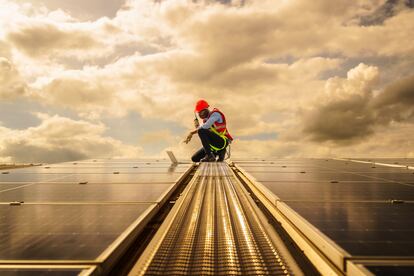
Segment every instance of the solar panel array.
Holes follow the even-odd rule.
[[[362,158],[358,159],[354,159],[356,160],[374,163],[380,164],[378,163],[385,164],[396,165],[405,166],[414,167],[414,158]]]
[[[254,182],[258,182],[262,191],[275,199],[275,207],[291,217],[296,226],[301,227],[300,221],[305,220],[318,230],[321,235],[333,241],[339,249],[343,251],[343,259],[358,263],[364,263],[364,260],[387,260],[387,265],[378,264],[364,267],[369,271],[376,274],[393,271],[413,274],[414,270],[414,170],[404,167],[394,167],[375,164],[370,162],[364,163],[330,159],[303,159],[299,160],[260,160],[256,161],[242,160],[235,161],[236,165],[242,169]],[[404,262],[404,266],[397,265]]]
[[[135,235],[147,220],[157,209],[159,205],[173,190],[177,182],[190,168],[190,164],[171,165],[167,160],[96,159],[47,165],[4,171],[0,171],[0,275],[30,275],[36,271],[36,275],[76,275],[82,272],[90,272],[94,265],[106,266],[126,247],[126,243]]]

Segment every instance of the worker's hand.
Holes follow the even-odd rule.
[[[188,144],[191,140],[193,135],[193,134],[194,133],[190,132],[187,137],[185,141],[184,139],[184,143]]]

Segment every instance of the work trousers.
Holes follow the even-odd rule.
[[[203,147],[195,153],[192,157],[192,161],[195,162],[199,162],[206,154],[210,154],[212,151],[210,144],[211,145],[217,148],[223,148],[224,146],[224,149],[218,152],[218,153],[221,158],[220,154],[224,156],[223,153],[225,153],[225,147],[227,143],[226,139],[224,139],[216,133],[213,132],[208,129],[206,129],[200,128],[198,131],[198,135],[200,138]]]

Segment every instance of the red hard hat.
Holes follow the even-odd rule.
[[[197,101],[195,108],[195,112],[199,112],[198,113],[203,110],[209,107],[209,105],[205,100],[201,99],[202,100]]]

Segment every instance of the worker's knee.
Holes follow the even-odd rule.
[[[202,159],[198,157],[199,156],[193,155],[191,158],[192,162],[198,162]]]
[[[204,148],[201,148],[201,149],[194,153],[192,157],[191,158],[192,161],[195,162],[200,162],[200,161],[205,155],[206,154]]]

